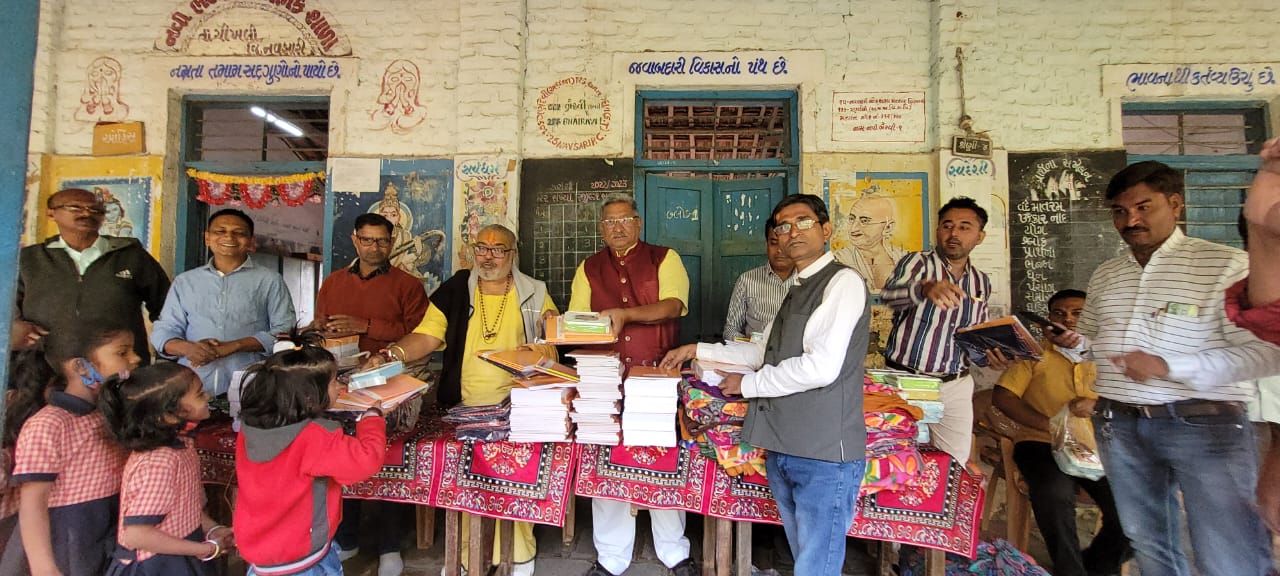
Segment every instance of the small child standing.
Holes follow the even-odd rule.
[[[333,405],[343,386],[336,380],[336,363],[332,355],[318,344],[315,332],[294,337],[294,342],[306,341],[295,349],[278,352],[260,364],[252,365],[243,378],[241,418],[243,425],[236,442],[236,468],[239,491],[233,514],[242,557],[250,564],[249,575],[297,575],[333,576],[343,574],[334,535],[341,518],[341,486],[369,478],[381,468],[386,448],[386,425],[380,407],[365,412],[357,422],[355,438],[344,435],[339,423],[322,418],[326,409]]]
[[[104,375],[115,375],[137,368],[141,358],[134,352],[132,331],[123,327],[87,327],[72,333],[52,333],[48,342],[50,365],[62,374],[49,384],[48,404],[31,416],[20,430],[15,450],[14,482],[20,485],[19,523],[22,542],[33,575],[60,573],[64,576],[98,576],[102,573],[115,540],[121,475],[126,453],[112,438],[102,414],[95,407]]]
[[[106,574],[112,576],[213,576],[212,566],[207,564],[232,546],[232,532],[228,527],[218,525],[203,511],[205,499],[200,477],[200,463],[191,434],[199,423],[209,417],[208,397],[199,378],[191,369],[173,362],[141,368],[122,378],[111,378],[103,385],[99,400],[100,408],[117,440],[131,452],[125,465],[121,487],[118,544]]]

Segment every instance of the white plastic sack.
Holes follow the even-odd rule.
[[[1050,429],[1052,440],[1052,453],[1055,461],[1061,470],[1068,475],[1096,481],[1105,475],[1097,451],[1091,420],[1071,415],[1068,406],[1064,408],[1050,420]]]

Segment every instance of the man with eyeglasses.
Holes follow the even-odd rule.
[[[143,305],[152,321],[159,318],[171,281],[160,265],[135,238],[106,236],[98,234],[106,212],[101,199],[87,190],[71,188],[58,191],[47,200],[47,215],[59,226],[59,234],[41,244],[25,247],[20,251],[17,305],[22,320],[54,333],[76,330],[88,323],[106,322],[128,326],[134,335],[134,350],[146,365],[151,359],[143,313]]]
[[[514,264],[517,260],[516,236],[509,228],[494,223],[480,229],[471,248],[475,258],[474,268],[460,270],[431,294],[428,309],[420,324],[412,331],[383,349],[365,365],[371,367],[393,360],[415,362],[442,348],[444,357],[437,394],[439,404],[447,408],[460,403],[468,406],[498,404],[507,398],[513,385],[510,374],[477,357],[476,352],[487,349],[500,350],[535,345],[541,318],[557,310],[543,283],[519,271]],[[536,548],[532,523],[516,522],[514,533],[515,576],[533,575]],[[468,545],[470,515],[463,514],[463,549]],[[495,542],[493,562],[498,563],[499,543]],[[543,353],[554,355],[554,348],[546,347]]]
[[[1013,451],[1013,460],[1029,486],[1029,497],[1036,521],[1047,547],[1056,576],[1107,576],[1117,574],[1131,551],[1121,526],[1111,488],[1106,478],[1091,480],[1067,475],[1058,466],[1048,439],[1051,418],[1067,406],[1075,416],[1090,417],[1097,395],[1090,389],[1097,375],[1095,362],[1069,358],[1046,339],[1043,343],[1044,353],[1040,361],[1023,360],[1012,363],[1001,375],[993,392],[992,404],[1015,422],[1036,433],[1016,440]],[[1071,330],[1075,329],[1086,304],[1086,292],[1067,288],[1053,294],[1048,301],[1049,318]],[[1102,525],[1086,549],[1081,551],[1077,533],[1076,511],[1077,493],[1082,488],[1100,508]]]
[[[639,239],[643,225],[634,198],[614,195],[602,203],[599,230],[606,245],[604,249],[586,259],[578,266],[572,284],[569,311],[594,311],[612,320],[618,343],[604,347],[616,351],[625,365],[657,365],[666,353],[679,342],[679,318],[687,313],[689,279],[679,255],[671,248],[649,244]],[[631,562],[635,536],[635,518],[626,502],[597,498],[592,500],[593,537],[598,559],[586,573],[590,576],[622,575]],[[649,510],[656,553],[660,560],[678,576],[693,576],[699,572],[689,556],[690,543],[685,534],[685,513],[681,511]]]
[[[403,337],[421,322],[430,303],[420,280],[390,264],[394,226],[387,218],[374,212],[357,215],[351,239],[358,256],[354,262],[326,278],[319,291],[312,327],[334,335],[358,334],[360,351],[374,354]],[[358,555],[362,503],[374,517],[372,524],[378,527],[379,576],[394,576],[404,571],[400,547],[405,530],[404,519],[407,514],[408,505],[375,500],[343,499],[343,519],[334,535],[340,549],[339,557],[344,561]]]
[[[835,259],[851,268],[866,281],[869,291],[874,294],[878,294],[891,275],[898,261],[906,255],[906,251],[890,242],[896,222],[893,203],[889,199],[872,195],[868,192],[849,207],[847,219],[848,245],[835,252]]]
[[[725,374],[718,388],[726,394],[739,394],[749,400],[743,435],[745,442],[768,450],[767,476],[795,561],[794,574],[808,576],[837,576],[842,573],[846,550],[846,534],[854,518],[854,505],[864,472],[866,444],[862,389],[865,355],[870,336],[870,309],[863,279],[835,259],[825,246],[834,231],[823,199],[809,194],[786,196],[773,210],[778,240],[797,267],[796,279],[766,332],[765,341],[742,344],[690,344],[669,352],[660,365],[673,369],[694,358],[757,367],[753,374]]]
[[[935,250],[910,253],[898,262],[893,275],[881,291],[882,302],[894,310],[893,323],[884,355],[887,368],[941,377],[941,400],[944,405],[942,422],[929,425],[930,443],[963,463],[967,462],[970,454],[973,417],[972,400],[974,384],[963,354],[956,345],[954,335],[957,329],[985,322],[988,318],[987,302],[991,295],[991,283],[988,275],[974,267],[969,257],[972,250],[984,240],[988,213],[969,197],[956,197],[944,204],[938,212]],[[1008,366],[1002,355],[988,353],[992,368],[1003,369]]]

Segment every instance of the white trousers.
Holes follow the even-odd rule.
[[[595,497],[592,501],[592,521],[593,539],[597,554],[597,561],[612,574],[619,575],[626,571],[632,560],[635,540],[635,517],[631,516],[629,503]],[[688,558],[690,551],[690,542],[685,535],[685,511],[649,510],[656,553],[661,562],[669,568]]]
[[[963,465],[967,463],[971,452],[974,415],[973,407],[974,380],[972,374],[941,384],[940,397],[945,409],[940,423],[929,424],[930,444],[954,457]]]

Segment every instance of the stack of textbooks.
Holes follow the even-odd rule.
[[[940,399],[940,388],[942,383],[939,378],[902,372],[893,372],[886,375],[885,384],[896,389],[899,395],[911,405],[921,409],[924,415],[918,423],[923,424],[937,423],[941,421],[943,410],[943,404]]]
[[[653,446],[674,447],[677,443],[677,422],[679,373],[649,366],[636,366],[631,368],[624,383],[624,408],[622,416],[623,444],[629,446]]]
[[[569,442],[572,438],[572,426],[569,420],[570,404],[577,394],[574,387],[547,386],[517,387],[511,390],[510,400],[511,406],[509,440],[515,442]]]
[[[567,312],[563,315],[549,317],[544,324],[543,335],[538,341],[545,344],[568,345],[609,344],[617,341],[617,337],[613,330],[612,323],[606,318],[601,318],[597,312]]]
[[[578,377],[577,390],[578,396],[572,400],[572,410],[569,415],[571,420],[576,426],[576,442],[586,444],[617,445],[622,441],[619,415],[621,411],[622,364],[616,351],[576,350],[567,354],[576,360]]]
[[[998,350],[1010,361],[1022,359],[1040,361],[1043,352],[1036,339],[1016,316],[1006,316],[991,321],[957,330],[955,334],[956,344],[968,357],[972,364],[984,367],[988,365],[986,350]]]
[[[339,411],[362,412],[381,402],[381,406],[384,413],[388,413],[405,401],[428,389],[431,384],[404,374],[399,374],[387,379],[385,383],[380,385],[361,388],[356,390],[345,390],[341,392],[331,411]]]
[[[504,399],[501,403],[493,405],[467,406],[457,406],[448,410],[442,420],[456,424],[455,436],[458,440],[487,441],[499,441],[507,439],[510,429],[510,399]]]

